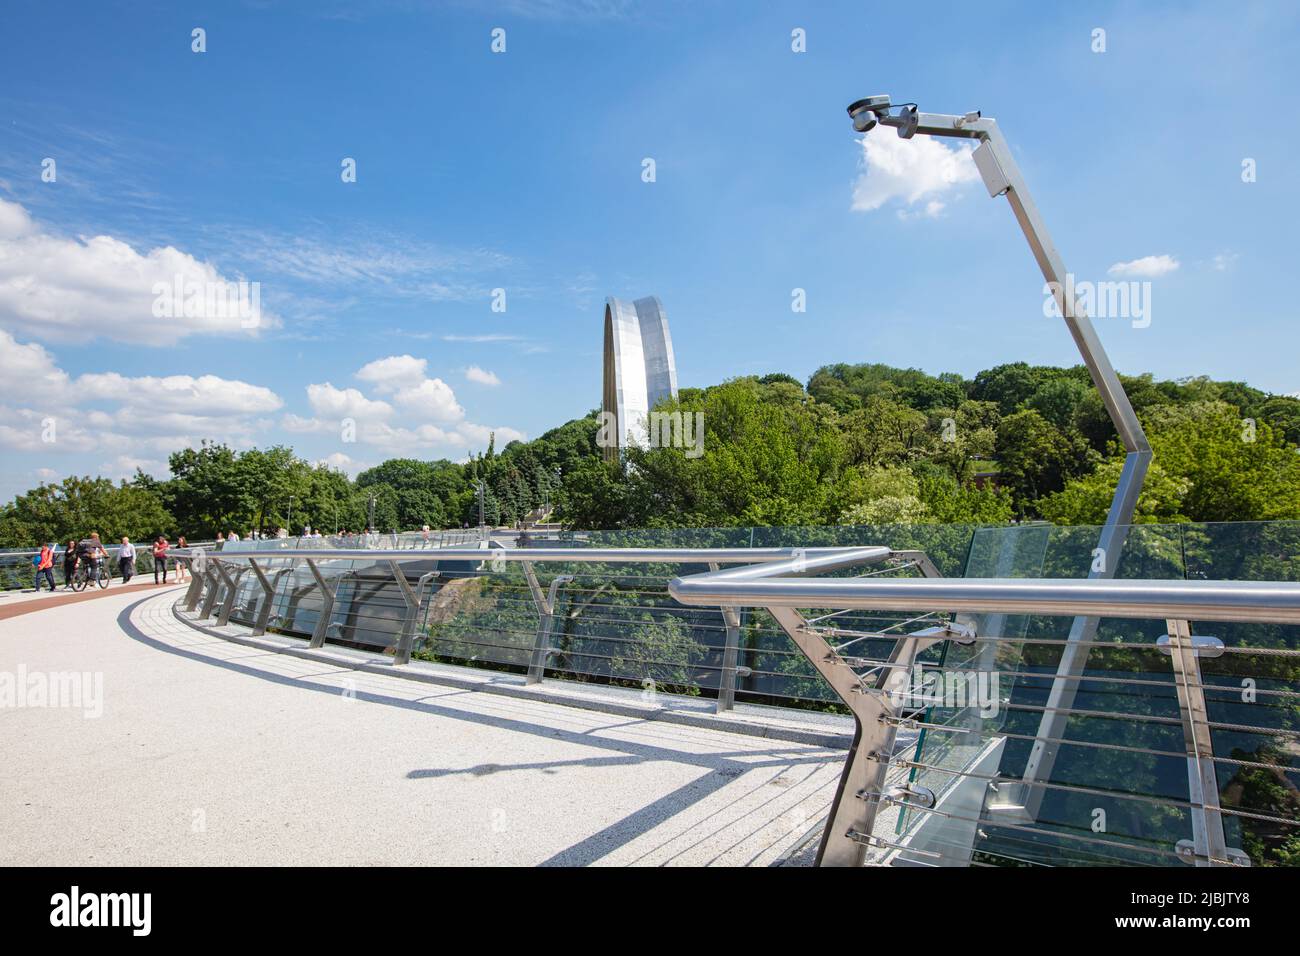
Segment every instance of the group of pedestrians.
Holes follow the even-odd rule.
[[[61,556],[65,590],[73,588],[73,583],[80,569],[90,582],[98,582],[104,572],[104,563],[109,556],[97,532],[92,532],[86,539],[71,538],[63,548]],[[60,557],[56,542],[49,542],[42,546],[33,561],[35,568],[35,591],[39,592],[45,583],[51,592],[57,590],[53,570]],[[155,584],[168,584],[170,541],[160,534],[151,546]],[[129,583],[136,574],[137,549],[127,536],[122,536],[117,552],[117,569],[123,583]],[[173,561],[174,580],[178,583],[186,579],[186,573],[183,563]],[[184,536],[180,536],[175,547],[186,548],[187,544]]]

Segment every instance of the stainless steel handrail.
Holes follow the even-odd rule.
[[[668,592],[682,604],[917,611],[940,608],[959,613],[996,613],[1125,618],[1300,624],[1300,583],[1241,581],[1075,579],[965,579],[917,578],[821,579],[799,580],[778,576],[788,568],[768,566],[739,577],[723,570],[673,579]]]
[[[1185,802],[1134,794],[1132,798],[1174,804],[1192,816],[1192,838],[1161,854],[1201,865],[1240,864],[1246,856],[1225,844],[1223,820],[1242,811],[1220,807],[1211,730],[1222,725],[1209,720],[1198,658],[1223,642],[1191,635],[1190,620],[1300,624],[1300,583],[1246,581],[1070,579],[944,579],[924,553],[878,546],[799,548],[612,548],[586,547],[385,549],[310,547],[209,552],[202,548],[174,549],[172,555],[199,568],[210,560],[213,573],[196,577],[183,603],[192,612],[205,585],[210,592],[201,617],[207,617],[224,579],[219,624],[227,622],[237,591],[226,565],[254,571],[269,602],[272,589],[264,578],[271,565],[305,562],[328,599],[329,590],[317,564],[368,562],[401,580],[406,613],[393,664],[408,662],[420,592],[411,592],[403,562],[471,562],[478,566],[521,563],[540,616],[527,680],[540,680],[547,668],[557,587],[571,579],[567,573],[553,579],[548,596],[533,572],[534,564],[663,564],[708,566],[710,571],[673,577],[667,593],[682,605],[723,608],[729,648],[740,630],[725,614],[739,608],[764,608],[855,717],[856,731],[818,852],[819,865],[851,865],[911,852],[910,861],[945,854],[969,862],[975,829],[955,841],[948,830],[920,841],[942,853],[908,849],[913,829],[885,841],[875,829],[882,806],[916,811],[911,819],[949,820],[953,824],[984,823],[1014,832],[1054,833],[1034,826],[1038,813],[995,786],[999,741],[1026,735],[995,731],[963,767],[935,766],[937,771],[985,790],[983,808],[973,816],[934,809],[935,793],[900,785],[899,770],[926,764],[900,758],[914,746],[897,735],[923,728],[941,735],[970,735],[978,743],[985,729],[917,720],[917,710],[889,689],[888,679],[920,666],[920,654],[942,641],[975,646],[1016,642],[1063,643],[1001,634],[977,632],[975,614],[1164,619],[1168,635],[1155,645],[1171,659],[1180,717],[1159,717],[1164,725],[1183,724],[1190,795]],[[845,631],[829,620],[844,611],[928,612],[901,622],[897,633]],[[855,577],[815,577],[819,573],[886,564],[894,570],[918,569],[925,577],[887,578],[872,570]],[[892,653],[859,659],[844,650],[863,636],[895,641]],[[1076,713],[1124,719],[1157,719],[1136,714],[1061,710],[1063,720]],[[1053,748],[1074,742],[1038,734],[1034,746]],[[1045,779],[1034,784],[1039,790],[1062,789],[1061,783]],[[837,611],[805,619],[800,608]],[[844,635],[857,636],[843,646],[831,642]],[[312,644],[319,647],[323,633],[318,623]],[[729,692],[719,683],[719,710]],[[930,625],[902,634],[902,625]],[[734,661],[723,668],[734,682]],[[928,793],[930,804],[909,803]]]
[[[894,553],[887,547],[859,548],[629,548],[451,548],[424,549],[378,549],[292,548],[269,550],[203,551],[204,558],[226,560],[296,558],[332,560],[418,561],[422,560],[487,561],[614,563],[740,564],[788,561],[803,556],[831,556],[857,563],[879,563]],[[197,558],[200,549],[173,549],[169,553],[172,557]]]

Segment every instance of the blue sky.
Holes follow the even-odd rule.
[[[1277,393],[1300,391],[1294,302],[1297,124],[1292,122],[1300,14],[1281,4],[1106,4],[625,3],[614,0],[323,3],[46,3],[7,10],[0,52],[0,498],[69,473],[164,473],[167,451],[209,437],[242,446],[282,441],[352,472],[392,456],[463,458],[487,439],[533,436],[599,405],[603,297],[659,294],[670,317],[681,386],[709,385],[742,374],[783,371],[803,378],[825,363],[871,361],[967,374],[1006,361],[1070,364],[1078,359],[1062,323],[1044,317],[1042,281],[1004,200],[989,200],[966,155],[879,129],[868,154],[843,112],[848,101],[882,91],[936,113],[981,110],[999,120],[1070,269],[1081,279],[1151,281],[1150,325],[1098,318],[1100,335],[1120,371],[1238,379]],[[256,329],[198,316],[154,316],[155,280],[170,276],[258,282],[261,312]],[[806,290],[807,312],[791,312],[792,289]],[[192,52],[193,28],[206,30],[206,53]],[[505,29],[506,52],[492,52],[492,29]],[[1242,160],[1255,160],[1256,182],[1242,182]],[[794,29],[806,31],[806,53],[791,50]],[[342,182],[344,159],[356,160],[356,182]],[[506,311],[492,311],[493,289],[505,289]],[[655,161],[655,182],[643,182],[644,159]],[[1095,29],[1105,29],[1105,52],[1093,52]]]

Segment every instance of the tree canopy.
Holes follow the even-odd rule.
[[[597,445],[600,422],[594,410],[530,441],[489,448],[463,462],[395,457],[350,478],[336,470],[304,460],[284,446],[239,451],[214,442],[173,452],[165,480],[139,474],[127,482],[79,476],[35,488],[0,509],[0,547],[28,547],[46,537],[64,539],[97,530],[107,539],[183,533],[196,540],[231,531],[290,529],[361,530],[371,522],[380,531],[478,524],[480,484],[485,521],[507,525],[547,513],[571,527],[604,528],[911,523],[1000,524],[1015,518],[1090,525],[1103,521],[1123,460],[1115,432],[1084,367],[1058,368],[1020,362],[981,371],[972,379],[875,364],[824,366],[804,384],[784,373],[734,379],[708,388],[685,388],[655,411],[704,423],[702,452],[674,441],[626,449],[618,462],[605,462]],[[1300,518],[1300,400],[1202,377],[1169,382],[1141,375],[1121,377],[1156,451],[1135,516],[1137,521],[1231,521]]]

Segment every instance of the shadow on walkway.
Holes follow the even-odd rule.
[[[609,756],[511,765],[484,764],[471,768],[425,768],[408,771],[408,779],[429,779],[458,774],[483,775],[527,769],[555,772],[555,768],[572,765],[593,766],[632,765],[648,762],[671,762],[700,768],[708,772],[543,862],[544,866],[588,865],[658,826],[752,770],[777,767],[789,769],[804,766],[814,769],[842,758],[838,752],[773,741],[770,746],[700,754],[687,749],[692,741],[683,741],[683,748],[619,739],[532,722],[524,716],[476,713],[421,699],[412,700],[358,688],[350,691],[356,699],[388,706],[611,752]],[[335,697],[343,691],[337,685],[319,682],[310,678],[358,673],[381,680],[398,679],[341,666],[330,672],[319,672],[319,662],[300,662],[317,668],[307,675],[291,676],[208,655],[191,647],[176,647],[142,632],[131,620],[132,613],[144,603],[144,599],[121,610],[116,623],[129,638],[156,650],[271,683]],[[618,722],[595,730],[631,727],[672,732],[683,728],[650,720],[630,721],[619,718]],[[579,709],[546,702],[519,701],[529,708]],[[181,621],[174,622],[193,636],[217,642],[221,639],[189,628]],[[476,693],[447,687],[457,697]],[[713,730],[721,742],[731,735]],[[498,703],[508,698],[491,696],[491,702]],[[761,818],[762,827],[771,822],[769,818]],[[278,660],[297,660],[276,654]]]

